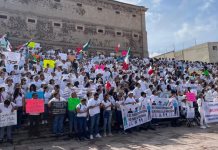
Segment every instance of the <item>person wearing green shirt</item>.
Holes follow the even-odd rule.
[[[73,137],[73,130],[75,133],[76,138],[77,136],[77,123],[76,110],[76,106],[80,103],[80,99],[77,96],[76,92],[74,92],[72,93],[70,98],[68,98],[68,110],[69,126],[69,133],[70,131],[69,136],[72,137]]]

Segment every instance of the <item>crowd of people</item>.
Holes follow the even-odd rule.
[[[23,126],[28,126],[28,133],[30,137],[40,136],[40,131],[39,126],[42,124],[50,124],[52,127],[52,131],[56,136],[60,136],[67,130],[70,137],[76,136],[79,140],[99,138],[109,136],[113,136],[112,130],[122,131],[123,133],[132,132],[132,128],[126,131],[123,130],[123,121],[120,105],[131,105],[144,101],[153,105],[157,105],[154,98],[169,98],[168,106],[174,105],[173,101],[177,101],[180,109],[180,113],[184,113],[187,108],[198,108],[201,117],[200,124],[201,128],[209,127],[205,122],[203,104],[206,100],[205,96],[209,94],[214,97],[214,101],[218,101],[218,65],[201,62],[190,62],[181,60],[169,59],[162,59],[138,58],[130,57],[129,65],[127,69],[123,67],[122,57],[106,57],[103,55],[92,57],[84,56],[83,58],[71,60],[70,59],[64,60],[59,56],[60,50],[40,51],[42,50],[32,51],[27,49],[20,52],[21,56],[19,64],[11,65],[10,69],[6,68],[5,56],[1,53],[0,68],[0,112],[10,112],[17,111],[17,126],[11,126],[1,127],[0,132],[0,142],[4,141],[6,130],[7,134],[6,138],[10,143],[13,140],[12,135],[12,130],[23,130]],[[26,113],[26,93],[32,93],[31,98],[36,100],[40,97],[39,92],[43,93],[44,106],[44,113]],[[61,102],[65,103],[66,110],[61,113],[51,113],[55,102]],[[198,100],[194,102],[187,101],[186,92],[195,92]],[[42,64],[44,59],[55,60],[55,68],[48,65],[46,67]],[[136,126],[136,129],[145,128],[155,129],[151,121],[145,125]],[[178,118],[172,118],[172,126],[178,126]],[[39,56],[38,60],[33,62],[33,54]],[[66,55],[74,55],[76,53],[68,51]],[[103,130],[101,134],[100,129],[101,126]],[[70,125],[66,128],[66,123]]]

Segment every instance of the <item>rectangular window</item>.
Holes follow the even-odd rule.
[[[218,50],[217,47],[218,46],[213,46],[213,50]]]
[[[133,36],[134,38],[138,38],[140,36],[138,34],[134,34]]]
[[[54,23],[52,24],[56,27],[61,27],[61,23]]]
[[[0,15],[0,19],[7,19],[7,16],[5,15]]]
[[[116,32],[117,37],[118,36],[122,36],[122,32],[118,32],[120,31]]]
[[[60,2],[62,0],[53,0],[56,2]]]
[[[116,14],[120,14],[120,11],[116,11]]]
[[[136,15],[134,14],[131,16],[136,17]]]
[[[103,34],[104,33],[104,29],[98,29],[97,31],[98,33],[102,33]]]
[[[83,31],[84,31],[84,27],[82,26],[76,26],[76,30]]]
[[[96,8],[100,11],[102,11],[102,8],[100,7]]]
[[[30,23],[36,23],[36,20],[34,19],[30,19],[30,17],[27,21]]]
[[[82,7],[82,4],[81,3],[77,3],[77,6]]]

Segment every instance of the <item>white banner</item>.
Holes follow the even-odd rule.
[[[3,113],[5,112],[0,113],[0,127],[10,126],[15,125],[17,125],[17,111],[13,111],[15,112],[7,113]]]
[[[180,116],[178,102],[172,104],[172,107],[168,106],[169,104],[169,99],[167,98],[154,98],[156,99],[152,100],[152,118],[158,119],[169,118],[175,118]]]
[[[145,123],[151,121],[152,117],[151,106],[147,105],[144,101],[143,103],[139,103],[132,105],[122,105],[120,106],[122,113],[123,122],[124,130],[140,125]]]
[[[204,104],[204,108],[205,122],[207,123],[211,123],[218,122],[218,102],[205,102]]]

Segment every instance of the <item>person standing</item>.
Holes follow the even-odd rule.
[[[100,94],[96,93],[94,94],[94,98],[92,98],[88,101],[88,105],[87,105],[89,110],[90,120],[90,137],[91,141],[93,139],[93,135],[95,135],[95,137],[100,138],[101,138],[101,135],[99,133],[99,127],[100,111],[100,103],[101,103],[99,99],[99,95]]]
[[[63,134],[63,129],[64,117],[66,113],[66,107],[65,103],[67,103],[67,102],[64,98],[60,97],[60,94],[58,93],[54,93],[54,98],[51,99],[48,104],[48,107],[52,109],[56,109],[56,111],[56,112],[53,112],[52,111],[53,115],[53,134],[57,135],[55,136],[61,136],[59,135]],[[59,111],[58,109],[62,109],[60,110],[61,112],[57,112],[58,111]],[[54,105],[59,105],[57,106],[56,106]],[[60,105],[62,106],[58,106]],[[61,102],[63,103],[60,103]]]
[[[16,111],[16,104],[7,99],[8,100],[6,100],[2,103],[0,103],[0,113],[10,113],[14,111],[15,109]],[[4,127],[1,127],[0,130],[0,145],[3,141],[5,130],[6,128],[7,132],[7,142],[12,143],[13,143],[12,134],[12,126],[8,126]]]
[[[87,125],[87,120],[88,112],[86,99],[82,99],[80,103],[76,106],[77,117],[78,127],[78,134],[79,140],[85,140],[83,139],[87,138],[87,129],[86,131]]]
[[[209,127],[211,126],[208,126],[206,122],[205,121],[205,117],[204,112],[205,114],[204,109],[204,104],[205,100],[203,94],[201,93],[200,92],[199,97],[197,101],[198,106],[198,110],[200,114],[200,118],[201,116],[200,121],[200,128],[203,129],[207,129],[205,128]]]

